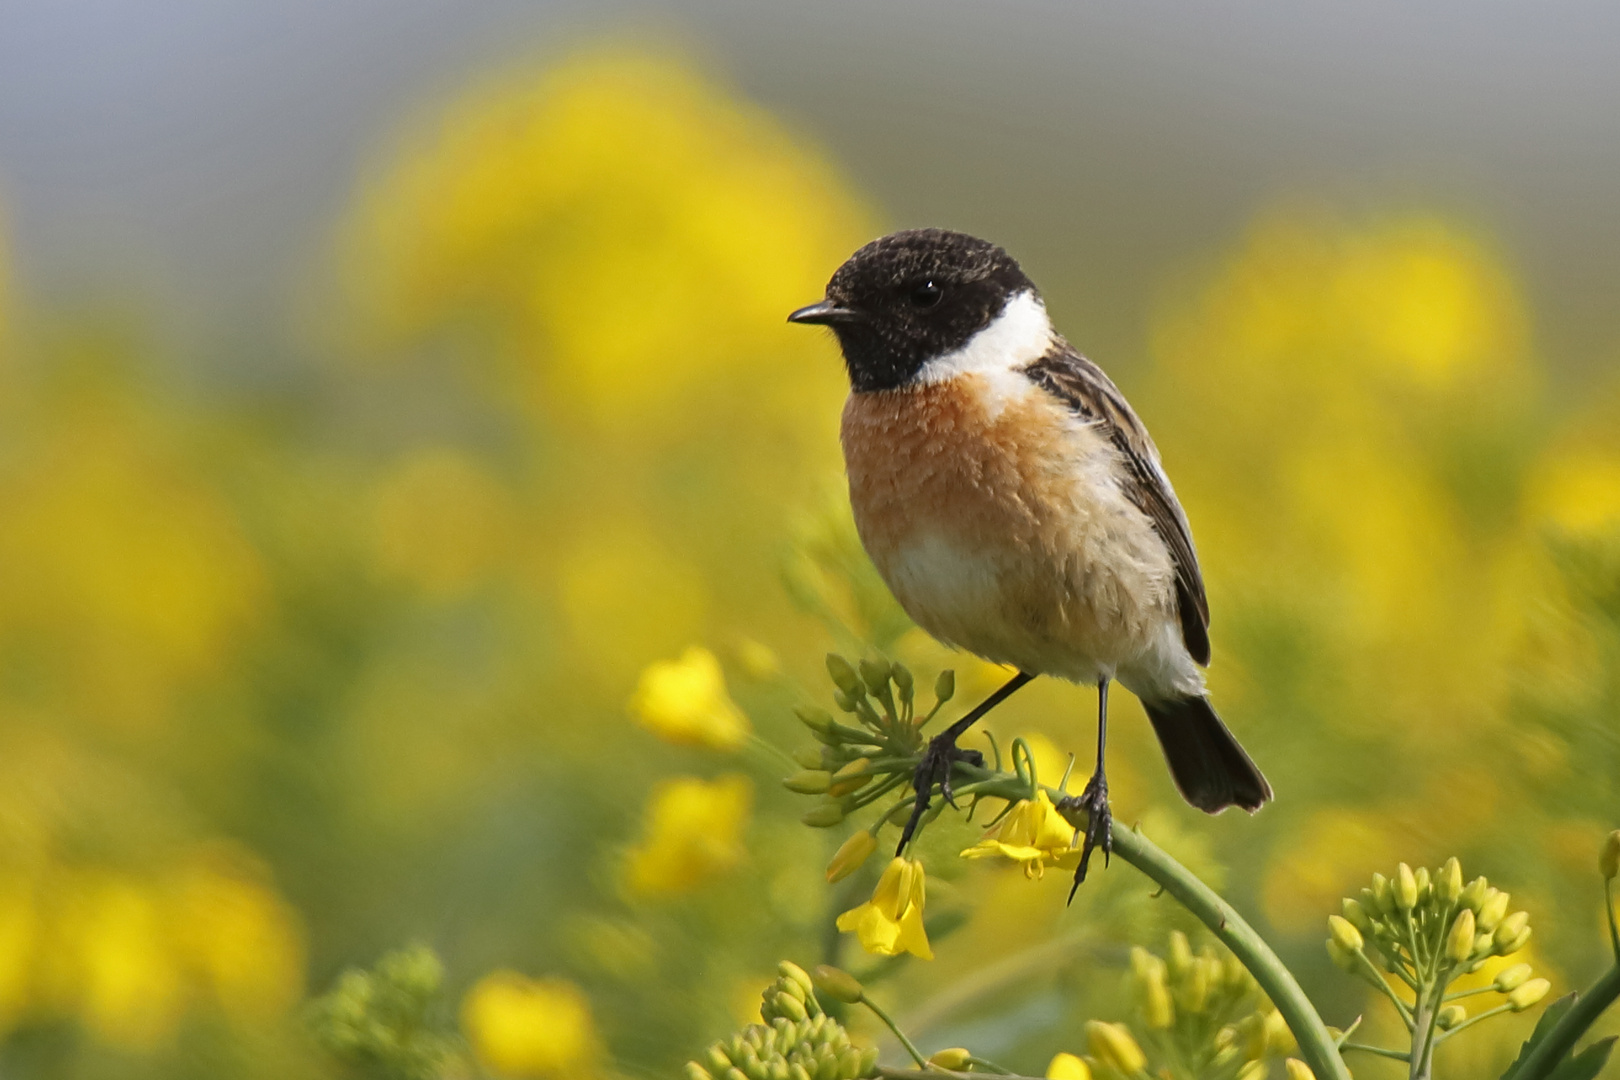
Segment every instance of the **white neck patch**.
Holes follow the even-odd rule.
[[[928,361],[919,370],[916,381],[925,384],[936,384],[967,373],[995,374],[1002,373],[1031,364],[1046,354],[1052,344],[1054,332],[1042,301],[1031,291],[1024,291],[1010,298],[999,315],[958,349]]]

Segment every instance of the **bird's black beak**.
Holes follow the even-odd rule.
[[[797,309],[788,315],[787,321],[802,324],[827,325],[864,321],[865,315],[856,309],[841,307],[830,301],[826,300]]]

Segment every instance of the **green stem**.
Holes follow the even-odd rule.
[[[1438,1036],[1438,1041],[1443,1042],[1460,1032],[1486,1019],[1502,1014],[1511,1010],[1511,1006],[1504,1004],[1474,1015],[1460,1024]]]
[[[1613,897],[1613,878],[1605,879],[1604,886],[1605,913],[1611,940],[1611,945],[1617,965],[1620,965],[1620,926],[1617,926]]]
[[[1112,831],[1113,852],[1159,885],[1205,925],[1251,973],[1281,1015],[1298,1043],[1299,1055],[1319,1080],[1352,1080],[1323,1021],[1293,975],[1259,935],[1229,903],[1137,830],[1115,822]],[[1014,775],[958,764],[957,771],[982,778],[970,785],[957,788],[958,796],[974,790],[1012,800],[1029,797],[1027,787]],[[1078,829],[1084,826],[1084,816],[1074,807],[1066,812],[1067,820]],[[1048,794],[1061,800],[1062,792],[1043,785]]]
[[[1414,1023],[1413,1015],[1408,1006],[1398,996],[1389,985],[1382,973],[1363,952],[1358,951],[1356,955],[1363,962],[1370,977],[1370,981],[1386,995],[1395,1007],[1400,1017],[1409,1030],[1414,1030]]]
[[[1575,1003],[1524,1061],[1514,1076],[1514,1080],[1545,1080],[1602,1013],[1620,996],[1620,962],[1598,979]]]
[[[891,1031],[920,1069],[928,1070],[932,1068],[920,1052],[883,1009],[879,1006],[868,996],[863,994],[860,999],[861,1003],[871,1010]]]
[[[1353,1050],[1372,1054],[1396,1060],[1409,1061],[1409,1054],[1403,1052],[1361,1043],[1348,1042],[1343,1045],[1343,1050]]]
[[[1320,1080],[1350,1080],[1350,1075],[1323,1022],[1289,970],[1263,940],[1234,908],[1192,873],[1134,829],[1115,823],[1113,830],[1113,852],[1155,881],[1209,928],[1248,969],[1276,1007],[1297,1040],[1300,1056]]]

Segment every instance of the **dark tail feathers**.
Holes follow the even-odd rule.
[[[1188,697],[1143,703],[1165,755],[1178,789],[1189,804],[1213,814],[1230,805],[1237,805],[1252,813],[1273,796],[1270,785],[1204,697]]]

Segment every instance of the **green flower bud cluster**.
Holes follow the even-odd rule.
[[[471,1074],[464,1047],[438,1009],[444,972],[438,957],[426,946],[414,946],[386,954],[372,971],[353,969],[344,972],[333,989],[309,1004],[308,1023],[317,1043],[329,1054],[357,1072],[400,1080],[435,1080],[443,1076]]]
[[[1480,970],[1488,961],[1520,952],[1530,939],[1529,915],[1524,911],[1510,912],[1511,897],[1479,877],[1465,884],[1459,861],[1453,857],[1436,871],[1400,864],[1392,878],[1377,873],[1357,897],[1343,899],[1342,914],[1330,916],[1327,950],[1335,965],[1377,987],[1390,998],[1413,1037],[1413,1060],[1431,1057],[1436,1045],[1489,1016],[1525,1010],[1543,999],[1551,986],[1546,979],[1533,979],[1529,964],[1519,964],[1500,971],[1489,986],[1452,992],[1454,981]],[[1505,995],[1507,1001],[1470,1016],[1466,1008],[1453,1000],[1491,993]],[[1416,998],[1410,1005],[1395,994],[1383,973],[1391,974]]]
[[[1166,1075],[1188,1075],[1223,1080],[1265,1074],[1267,1060],[1284,1056],[1296,1048],[1287,1027],[1248,971],[1231,955],[1210,944],[1195,952],[1184,933],[1172,932],[1164,957],[1140,947],[1132,948],[1129,990],[1136,1007],[1132,1027],[1141,1032],[1140,1044],[1155,1069],[1167,1070]]]
[[[1409,982],[1431,982],[1443,975],[1448,980],[1479,970],[1489,958],[1511,955],[1524,947],[1532,936],[1527,912],[1509,912],[1510,895],[1492,887],[1482,876],[1464,885],[1459,862],[1453,857],[1437,871],[1400,864],[1393,878],[1374,873],[1371,886],[1343,901],[1342,914],[1329,917],[1328,951],[1336,964],[1350,973],[1382,979],[1368,969],[1371,961],[1388,973],[1404,975]]]
[[[826,665],[834,686],[833,699],[840,711],[854,718],[856,725],[848,724],[816,706],[802,706],[795,712],[820,745],[801,748],[793,756],[801,770],[783,779],[784,786],[795,793],[822,796],[820,803],[804,814],[803,822],[814,827],[833,827],[851,812],[873,801],[898,783],[894,778],[909,776],[924,741],[920,730],[954,694],[954,673],[943,671],[935,685],[935,704],[924,716],[916,715],[915,677],[905,665],[879,658],[865,658],[854,664],[839,654],[828,654]]]
[[[877,1075],[877,1049],[862,1050],[852,1045],[845,1028],[823,1010],[815,995],[809,975],[790,962],[779,964],[779,977],[763,993],[762,1024],[751,1025],[729,1039],[717,1041],[685,1068],[685,1080],[859,1080]]]

